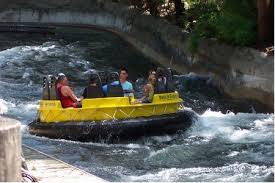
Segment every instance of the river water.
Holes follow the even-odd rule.
[[[46,74],[55,74],[62,72],[66,74],[78,95],[87,83],[90,69],[115,71],[122,66],[128,67],[131,81],[136,82],[136,90],[139,91],[146,75],[148,70],[157,66],[115,35],[101,31],[74,30],[74,31],[49,35],[22,33],[0,33],[0,115],[6,116],[18,119],[22,125],[22,131],[23,143],[53,156],[105,179],[111,181],[259,181],[272,181],[274,172],[274,114],[261,113],[261,107],[253,102],[245,101],[235,101],[225,98],[213,87],[209,83],[210,78],[202,77],[192,73],[175,76],[178,90],[185,101],[184,105],[190,110],[197,112],[198,118],[188,130],[174,135],[164,136],[143,137],[137,140],[121,144],[83,143],[64,140],[50,139],[43,137],[37,137],[29,134],[27,125],[36,117],[36,112],[42,91],[41,87],[42,77]]]

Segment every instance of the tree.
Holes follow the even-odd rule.
[[[151,15],[155,17],[157,17],[159,14],[158,8],[161,3],[161,0],[146,0],[146,4],[148,9],[149,9]]]
[[[274,10],[273,7],[274,3],[273,0],[257,0],[257,5],[258,15],[257,19],[258,25],[258,46],[262,46],[270,42],[273,36],[273,32],[274,30],[272,24],[273,26],[274,21],[273,14]]]
[[[181,15],[183,14],[184,10],[184,5],[181,0],[173,0],[175,5],[175,14],[176,22],[178,26],[181,26],[181,22],[180,18],[181,20]]]

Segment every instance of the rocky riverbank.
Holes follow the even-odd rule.
[[[22,2],[18,0],[4,0],[0,2],[0,22],[5,23],[20,24],[31,23],[47,25],[68,25],[93,26],[114,32],[131,44],[145,55],[154,61],[171,68],[181,73],[185,73],[194,72],[198,74],[211,76],[213,78],[211,83],[217,86],[227,95],[233,98],[255,100],[267,106],[267,111],[270,112],[274,110],[274,56],[268,56],[263,53],[251,48],[239,48],[227,45],[211,40],[207,40],[199,42],[196,52],[190,51],[189,47],[188,34],[183,32],[178,27],[171,25],[164,20],[156,19],[150,16],[141,15],[135,10],[117,3],[114,3],[109,0],[98,0],[95,2],[84,0],[59,0],[61,1],[47,0]]]

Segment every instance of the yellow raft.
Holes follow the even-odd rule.
[[[172,92],[174,93],[156,94],[154,95],[152,103],[140,104],[133,104],[134,99],[127,97],[114,97],[106,98],[84,99],[82,102],[82,108],[62,108],[60,100],[40,100],[39,115],[40,122],[44,122],[48,123],[53,122],[68,122],[99,121],[109,120],[130,119],[141,117],[159,116],[166,114],[172,114],[177,112],[183,101],[179,96],[177,92]]]
[[[142,136],[162,135],[171,134],[187,129],[191,125],[195,115],[192,111],[183,110],[182,104],[183,100],[179,96],[177,92],[171,92],[173,93],[155,94],[152,103],[134,104],[134,99],[127,97],[113,97],[89,99],[84,99],[82,102],[82,108],[62,108],[61,104],[59,100],[41,100],[38,112],[38,118],[29,124],[29,132],[34,135],[50,137],[50,138],[65,139],[80,141],[84,141],[105,142],[110,143],[133,140]]]

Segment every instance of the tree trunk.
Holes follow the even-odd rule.
[[[134,6],[134,7],[139,9],[140,11],[142,9],[144,5],[144,1],[142,0],[130,0],[130,4]]]
[[[157,17],[159,14],[158,10],[158,6],[159,2],[158,1],[160,0],[147,0],[147,5],[149,9],[151,15],[155,17]]]
[[[173,0],[175,5],[175,16],[177,25],[180,26],[181,24],[181,16],[183,13],[184,9],[184,5],[181,0]]]
[[[263,46],[268,43],[272,41],[273,43],[272,35],[273,37],[273,30],[274,30],[272,25],[273,23],[272,18],[273,20],[273,9],[272,4],[273,6],[273,0],[257,0],[258,18],[257,16],[258,28],[258,44],[259,46]]]

